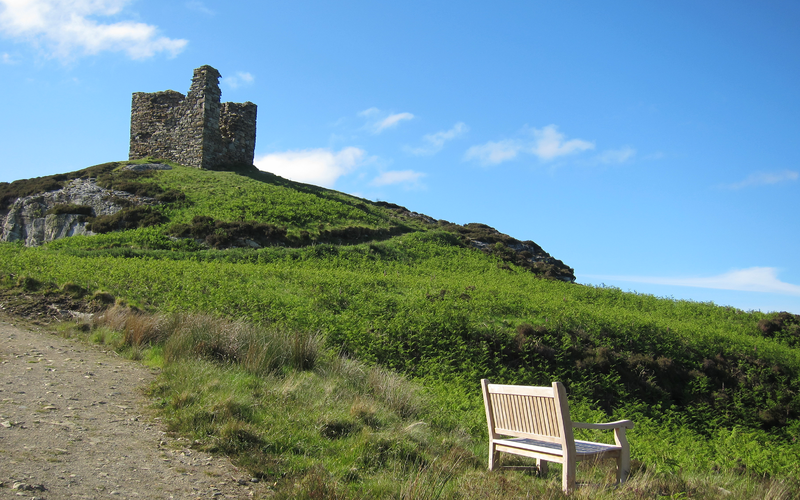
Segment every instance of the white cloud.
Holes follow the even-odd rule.
[[[0,55],[0,61],[4,64],[13,64],[17,61],[14,61],[12,57],[7,53],[2,53],[2,55]]]
[[[681,277],[677,278],[663,277],[628,276],[602,276],[590,275],[585,278],[600,280],[610,280],[653,284],[728,290],[771,293],[800,296],[800,286],[787,283],[780,281],[777,276],[777,269],[768,267],[753,267],[748,269],[734,270],[717,276],[705,277]]]
[[[412,154],[419,155],[432,155],[440,151],[446,142],[454,139],[462,135],[468,131],[469,127],[462,122],[458,122],[449,130],[437,132],[433,134],[426,134],[422,139],[425,145],[417,148],[410,148],[409,150]]]
[[[378,134],[386,129],[395,127],[400,122],[404,120],[410,120],[414,118],[414,114],[406,112],[393,114],[380,111],[378,108],[372,107],[358,113],[358,115],[369,119],[366,127],[374,134]]]
[[[565,140],[565,135],[559,132],[556,125],[551,124],[539,129],[523,130],[522,138],[497,141],[490,141],[484,144],[470,147],[465,154],[465,160],[475,160],[484,165],[494,165],[516,158],[518,154],[522,152],[531,154],[543,161],[549,161],[561,156],[568,155],[595,148],[594,143],[579,139]]]
[[[658,151],[647,155],[643,157],[643,159],[648,160],[660,160],[665,158],[666,157],[665,153],[661,152],[662,151]]]
[[[490,141],[485,144],[470,147],[466,152],[464,156],[465,160],[476,160],[485,165],[495,165],[508,160],[514,159],[523,148],[523,144],[516,140],[503,140],[498,142]]]
[[[374,116],[380,113],[379,109],[375,107],[371,107],[358,113],[359,116],[370,117],[370,116]]]
[[[551,124],[541,129],[533,129],[533,133],[535,141],[531,152],[536,156],[545,161],[553,159],[557,157],[567,155],[589,149],[594,149],[594,144],[590,142],[578,139],[564,141],[565,135],[559,132],[556,125]]]
[[[78,53],[93,55],[104,51],[125,52],[131,59],[145,59],[161,52],[174,56],[183,50],[188,42],[182,39],[173,39],[160,36],[155,26],[132,21],[122,21],[106,24],[100,23],[90,17],[97,16],[117,16],[130,0],[0,0],[0,32],[9,37],[28,41],[37,47],[44,46],[47,53],[55,58],[70,59]]]
[[[260,169],[296,181],[318,185],[329,188],[333,187],[339,177],[352,172],[365,163],[366,152],[362,149],[354,147],[348,147],[336,152],[324,148],[290,151],[269,154],[254,158],[254,164]]]
[[[216,15],[216,12],[210,9],[201,1],[195,0],[190,1],[186,2],[186,7],[191,10],[201,13],[208,16],[212,16]]]
[[[234,89],[238,88],[245,85],[249,85],[253,83],[255,79],[253,75],[247,72],[238,72],[234,75],[229,77],[223,77],[222,84]]]
[[[800,174],[795,171],[786,170],[779,172],[755,172],[742,181],[732,184],[724,186],[729,189],[737,190],[747,187],[763,185],[769,185],[787,182],[795,181],[800,178]]]
[[[383,120],[378,123],[376,129],[376,133],[379,133],[385,129],[393,127],[397,125],[400,121],[405,120],[410,120],[414,118],[413,114],[406,112],[401,113],[393,114],[387,117]]]
[[[636,155],[636,150],[627,145],[617,150],[607,150],[597,155],[596,160],[605,164],[616,164],[623,163],[632,158]]]
[[[421,178],[427,174],[410,170],[406,170],[404,171],[387,171],[382,173],[370,183],[371,185],[380,187],[383,186],[397,184],[404,184],[413,185],[419,187]]]

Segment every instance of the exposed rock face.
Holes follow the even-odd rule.
[[[538,245],[531,241],[525,241],[509,244],[508,248],[512,250],[519,256],[517,260],[522,258],[547,277],[570,283],[575,281],[574,270],[566,265],[560,260],[556,259],[546,252]],[[479,240],[469,239],[470,245],[487,253],[491,253],[496,243],[489,243]]]
[[[16,200],[2,222],[0,241],[7,242],[23,240],[26,246],[35,246],[64,237],[84,234],[89,235],[94,234],[86,229],[87,215],[66,213],[56,214],[47,214],[48,211],[59,205],[73,205],[91,208],[93,216],[110,215],[122,210],[124,206],[151,204],[156,204],[154,199],[138,197],[126,192],[104,189],[88,179],[76,179],[60,190],[28,196]]]
[[[555,279],[570,283],[575,281],[574,269],[566,265],[560,260],[554,258],[537,244],[531,240],[520,241],[505,234],[488,225],[477,223],[470,223],[463,225],[454,224],[444,220],[437,220],[424,214],[413,212],[402,206],[391,203],[378,201],[376,205],[390,209],[403,218],[419,220],[431,226],[438,227],[459,234],[465,238],[469,245],[486,253],[497,255],[507,262],[511,262],[531,269],[538,274],[551,279]]]

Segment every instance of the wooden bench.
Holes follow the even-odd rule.
[[[500,452],[535,458],[540,474],[546,474],[548,462],[563,463],[562,488],[567,493],[575,488],[576,462],[586,460],[615,459],[617,463],[617,481],[622,484],[630,473],[630,450],[625,434],[626,430],[634,427],[634,423],[628,420],[598,424],[571,422],[565,387],[559,382],[553,382],[552,387],[539,387],[493,384],[483,378],[482,387],[489,433],[489,470],[495,469]],[[573,436],[573,428],[614,430],[615,445],[576,440]]]

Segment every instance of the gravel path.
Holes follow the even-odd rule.
[[[143,365],[120,358],[97,347],[61,338],[52,334],[15,326],[12,319],[0,316],[0,498],[71,499],[137,498],[145,499],[262,498],[269,495],[265,485],[254,481],[226,459],[190,449],[188,441],[168,436],[160,423],[145,410],[148,402],[140,389],[155,377],[155,373]]]

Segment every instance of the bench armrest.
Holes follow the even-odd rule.
[[[629,457],[629,446],[626,435],[626,429],[630,429],[634,428],[634,423],[628,419],[614,422],[594,424],[590,423],[573,422],[572,424],[574,428],[607,430],[614,430],[614,435],[615,443],[621,447],[623,457]],[[628,465],[626,470],[629,470],[629,463]]]
[[[622,420],[608,423],[589,423],[573,422],[572,424],[574,428],[590,429],[607,430],[623,428],[628,429],[634,429],[634,423],[629,420]]]

